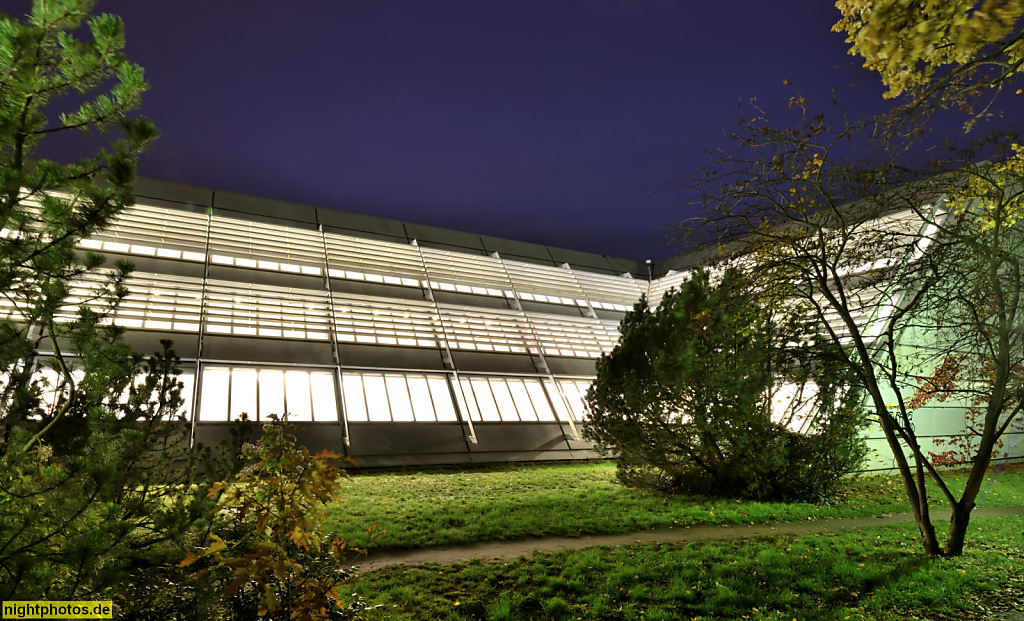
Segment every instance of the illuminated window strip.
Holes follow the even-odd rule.
[[[555,412],[548,398],[542,380],[534,378],[482,376],[469,376],[463,375],[460,379],[463,394],[467,401],[460,401],[473,422],[551,422],[556,420]]]
[[[342,385],[347,420],[351,422],[454,422],[458,420],[445,374],[372,373],[344,372]]]
[[[88,250],[140,255],[200,262],[206,262],[206,253],[162,247],[128,244],[116,241],[104,241],[94,238],[80,240],[79,246]]]
[[[329,372],[265,367],[232,367],[208,366],[203,368],[203,379],[198,420],[202,422],[225,422],[236,419],[244,412],[252,421],[269,420],[268,415],[288,413],[290,421],[303,422],[326,422],[338,420],[334,374]]]

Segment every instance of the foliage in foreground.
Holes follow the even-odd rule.
[[[1024,517],[976,519],[985,540],[956,559],[929,559],[907,542],[914,525],[882,527],[846,533],[674,545],[632,545],[615,548],[602,547],[522,558],[510,563],[438,565],[393,569],[367,575],[347,588],[385,607],[367,617],[408,620],[429,619],[547,620],[694,619],[806,620],[851,619],[964,618],[969,611],[985,617],[980,602],[1001,597],[997,589],[1016,586],[1018,596],[1024,596],[1022,562],[1024,555]]]
[[[794,331],[782,313],[773,313],[757,304],[752,283],[736,269],[725,269],[718,283],[712,283],[707,272],[701,267],[678,289],[669,290],[652,313],[643,297],[621,322],[619,344],[597,362],[597,378],[587,396],[592,413],[583,433],[604,451],[618,453],[619,479],[628,485],[661,490],[774,500],[818,500],[834,496],[844,477],[859,467],[867,451],[859,434],[864,422],[855,408],[838,406],[843,378],[834,373],[811,344],[804,358],[777,356],[778,342],[811,340],[814,336]],[[772,405],[782,400],[782,389],[791,389],[792,399],[784,411]],[[811,416],[806,435],[790,429]]]
[[[187,424],[176,415],[181,403],[181,384],[176,381],[177,359],[170,350],[156,355],[142,366],[149,372],[144,381],[130,390],[130,398],[115,411],[93,406],[82,432],[88,436],[73,453],[59,454],[47,443],[39,442],[24,456],[15,449],[26,444],[30,431],[15,432],[0,459],[0,598],[10,600],[56,599],[61,600],[88,599],[120,586],[131,572],[177,559],[196,541],[195,534],[201,531],[212,505],[200,488],[193,487],[198,455],[188,452]]]
[[[218,618],[227,620],[308,621],[327,619],[354,619],[366,608],[358,597],[339,603],[335,588],[349,579],[353,573],[343,565],[354,556],[343,539],[326,535],[322,527],[325,503],[339,500],[339,478],[345,474],[330,463],[341,457],[326,450],[314,456],[304,447],[295,446],[295,437],[286,432],[292,428],[272,415],[270,421],[262,425],[263,433],[258,442],[244,445],[241,457],[249,462],[234,482],[216,482],[207,494],[217,500],[215,521],[208,533],[208,545],[186,555],[183,561],[148,582],[160,586],[141,593],[129,593],[119,601],[122,611],[141,619],[177,618],[190,619]]]
[[[124,57],[125,31],[121,19],[111,15],[89,16],[94,2],[87,0],[36,0],[23,20],[0,16],[0,229],[0,426],[0,597],[9,600],[75,600],[106,596],[132,572],[181,555],[208,514],[209,502],[192,485],[197,455],[188,453],[188,425],[178,417],[181,401],[176,358],[168,345],[147,361],[130,350],[114,320],[132,265],[118,262],[111,271],[101,271],[103,256],[79,251],[79,242],[108,225],[120,210],[132,203],[137,158],[158,134],[147,119],[130,116],[147,88],[142,69]],[[79,162],[64,164],[33,157],[44,136],[85,134],[94,131],[107,135],[107,144]]]
[[[885,97],[891,98],[906,95],[914,104],[929,99],[938,100],[939,104],[967,106],[980,100],[985,109],[1002,90],[1012,90],[1011,83],[1021,74],[1021,60],[1024,55],[1024,32],[1021,27],[1024,4],[1018,0],[978,2],[974,0],[946,0],[942,2],[901,2],[897,0],[837,0],[836,6],[843,16],[832,30],[846,33],[850,54],[863,56],[865,68],[878,72],[888,89]]]

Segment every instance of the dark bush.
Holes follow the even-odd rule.
[[[834,354],[799,321],[759,307],[750,282],[738,271],[726,270],[716,285],[701,268],[679,289],[668,292],[653,313],[643,298],[621,322],[622,339],[613,351],[599,360],[597,378],[587,397],[592,416],[583,433],[606,452],[618,454],[618,478],[627,485],[669,492],[679,491],[750,498],[784,500],[823,500],[834,494],[843,477],[858,466],[866,453],[859,433],[864,421],[857,409],[843,406],[840,401],[854,402],[842,388],[849,383],[835,369]],[[794,394],[788,408],[772,408],[783,384]],[[815,412],[799,434],[793,430],[805,412]]]

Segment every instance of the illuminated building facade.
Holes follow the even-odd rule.
[[[595,360],[615,345],[620,318],[650,286],[647,266],[637,262],[153,180],[140,180],[136,186],[137,204],[123,212],[107,231],[83,242],[83,246],[106,254],[108,261],[129,258],[136,267],[114,322],[128,329],[128,340],[140,353],[158,350],[160,339],[170,338],[183,363],[187,413],[197,441],[213,445],[225,436],[229,422],[245,412],[256,421],[285,410],[302,427],[299,440],[314,449],[327,448],[352,456],[361,466],[595,457],[592,447],[580,437],[580,424],[587,418],[582,396],[593,377]],[[102,282],[98,276],[82,284],[81,299]]]
[[[104,253],[109,261],[128,258],[137,266],[114,321],[128,329],[127,339],[140,353],[157,351],[160,340],[170,338],[183,363],[186,405],[195,440],[213,446],[228,435],[229,422],[244,413],[256,421],[286,411],[300,426],[299,441],[316,451],[325,447],[352,457],[362,466],[509,461],[587,459],[598,455],[579,433],[587,418],[583,396],[595,374],[595,360],[615,345],[619,320],[644,292],[654,302],[689,275],[685,258],[654,269],[644,263],[160,181],[140,180],[136,185],[137,205],[124,211],[107,231],[83,242],[83,246]],[[914,417],[927,442],[946,439],[964,429],[963,408],[940,404]],[[869,445],[879,450],[866,468],[889,468],[892,458],[879,432],[868,433]],[[863,316],[868,336],[878,335],[886,318],[873,311]],[[102,283],[101,274],[82,283],[81,300]],[[1023,451],[1017,432],[1008,436],[1015,457]]]

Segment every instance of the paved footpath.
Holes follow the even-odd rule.
[[[567,549],[581,549],[593,546],[613,546],[632,543],[670,543],[709,540],[743,539],[762,536],[793,535],[807,535],[840,530],[913,522],[911,512],[873,517],[828,519],[744,525],[696,526],[641,531],[607,535],[589,535],[577,537],[548,537],[509,541],[480,542],[467,545],[445,546],[414,550],[396,550],[373,552],[358,558],[353,564],[362,573],[398,566],[409,566],[427,563],[457,563],[477,559],[487,562],[498,561],[510,561],[535,552],[555,552]],[[973,512],[972,517],[1024,515],[1024,507],[1003,508],[978,508]],[[937,525],[949,519],[950,511],[932,511],[933,522]]]

